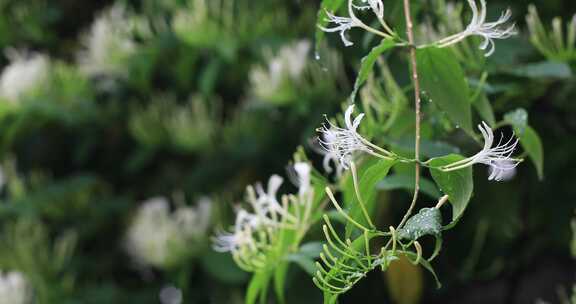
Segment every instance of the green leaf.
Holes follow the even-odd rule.
[[[353,91],[351,95],[351,101],[354,102],[357,93],[361,86],[365,83],[373,69],[374,66],[379,56],[388,50],[395,46],[395,42],[391,39],[383,39],[379,45],[375,47],[361,60],[361,64],[359,72],[355,82]]]
[[[288,261],[296,263],[299,266],[307,273],[312,277],[314,276],[317,270],[316,267],[314,258],[311,257],[307,255],[300,253],[289,254],[285,259]]]
[[[509,112],[504,115],[504,119],[507,123],[511,124],[514,129],[514,133],[515,132],[519,134],[523,134],[525,129],[528,124],[528,112],[525,111],[527,110],[522,109],[518,109],[511,112]]]
[[[376,195],[377,191],[376,184],[386,177],[390,169],[396,162],[393,160],[376,160],[370,159],[357,169],[359,187],[359,191],[363,202],[369,215],[374,214]],[[351,176],[346,182],[344,189],[344,205],[352,218],[367,227],[369,227],[367,222],[360,207],[355,191]],[[348,222],[346,226],[346,237],[350,236],[355,226],[352,223]]]
[[[299,266],[307,273],[312,277],[316,272],[315,259],[319,257],[322,250],[322,242],[309,242],[301,246],[298,252],[288,255],[285,260],[296,263]],[[280,283],[276,277],[280,275],[278,272],[280,270],[276,270],[275,277],[276,288],[278,289]],[[282,286],[284,285],[282,281]]]
[[[478,113],[481,119],[485,121],[488,125],[493,126],[497,123],[496,122],[493,108],[485,94],[481,94],[473,102],[473,105],[475,109]]]
[[[552,78],[567,79],[572,77],[572,72],[570,66],[565,63],[557,62],[540,62],[538,63],[527,64],[519,67],[516,67],[507,71],[510,74],[521,77],[532,78],[537,79],[548,78]]]
[[[472,134],[471,106],[469,99],[469,89],[465,79],[465,75],[460,65],[449,49],[442,49],[434,47],[427,47],[429,48],[418,49],[417,54],[418,67],[421,80],[422,90],[430,96],[431,101],[437,104],[442,111],[446,112],[451,121],[464,130]]]
[[[319,242],[315,241],[317,242],[310,242],[302,245],[299,250],[298,253],[312,258],[316,258],[320,256],[320,254],[323,250],[323,242]]]
[[[317,16],[317,27],[315,35],[316,44],[315,48],[318,55],[320,45],[321,45],[325,35],[325,32],[320,29],[320,27],[324,27],[328,24],[326,11],[333,12],[337,11],[344,3],[344,0],[322,0]]]
[[[464,168],[459,170],[448,172],[444,172],[437,168],[462,160],[464,157],[456,154],[452,154],[447,156],[429,160],[431,175],[439,187],[440,191],[448,195],[448,199],[452,206],[452,221],[447,228],[451,228],[456,224],[463,214],[472,196],[473,188],[473,175],[471,167]]]
[[[398,229],[398,235],[400,239],[405,239],[415,241],[422,237],[422,236],[429,235],[437,236],[441,234],[442,226],[442,218],[440,210],[436,208],[423,208],[415,215],[410,218],[402,228]]]
[[[410,191],[414,191],[414,176],[410,175],[400,174],[396,174],[387,177],[383,180],[377,184],[377,189],[387,191],[399,189],[404,189]],[[420,178],[420,188],[423,193],[433,198],[437,199],[441,197],[440,193],[437,189],[433,182],[425,178]]]
[[[539,136],[535,130],[527,125],[523,133],[516,131],[518,135],[521,144],[524,149],[528,154],[530,158],[534,164],[536,168],[539,179],[542,180],[544,177],[543,166],[543,145],[541,140]]]
[[[539,136],[535,130],[528,125],[528,112],[524,109],[517,109],[504,115],[504,120],[512,126],[519,139],[522,146],[534,164],[536,168],[539,179],[543,179],[543,145]]]
[[[518,109],[516,110],[508,113],[504,115],[504,119],[505,121],[513,126],[515,131],[519,134],[523,134],[528,124],[528,114],[526,110],[524,109]]]

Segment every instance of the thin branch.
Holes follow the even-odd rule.
[[[359,189],[358,182],[356,167],[354,163],[355,162],[351,162],[350,167],[353,179],[353,184],[357,199],[362,211],[365,218],[370,228],[375,229],[375,227],[366,208]]]
[[[411,67],[412,80],[414,88],[415,108],[415,158],[416,162],[415,167],[415,184],[413,198],[410,206],[397,228],[401,228],[406,222],[412,213],[417,201],[419,193],[420,171],[420,139],[421,109],[420,86],[416,56],[416,51],[414,35],[413,23],[411,15],[410,0],[404,0],[404,13],[406,21],[406,27],[410,51],[409,52]]]

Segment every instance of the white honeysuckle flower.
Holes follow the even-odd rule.
[[[333,23],[336,25],[333,27],[320,27],[321,30],[330,33],[335,32],[339,32],[341,37],[342,41],[346,47],[354,45],[354,43],[349,40],[346,35],[346,32],[352,28],[360,26],[359,20],[356,18],[344,17],[336,16],[330,12],[326,11],[327,16],[327,20],[329,23]]]
[[[274,224],[275,222],[274,217],[280,214],[286,215],[286,213],[284,209],[278,201],[277,197],[277,193],[283,182],[283,178],[277,175],[272,175],[269,180],[266,191],[265,191],[260,183],[256,184],[255,187],[248,187],[247,192],[247,199],[258,217],[259,217],[262,224]]]
[[[278,204],[277,193],[283,182],[283,178],[277,175],[272,175],[269,179],[266,191],[265,192],[261,184],[257,184],[255,189],[258,196],[258,201],[262,201],[263,203],[267,203],[271,205],[274,204]],[[270,206],[264,206],[265,209]]]
[[[345,17],[337,16],[326,10],[327,19],[324,20],[335,25],[332,27],[326,27],[320,26],[319,28],[323,31],[331,33],[335,32],[339,32],[343,43],[347,47],[355,44],[349,40],[345,33],[353,28],[358,27],[385,38],[392,38],[393,32],[384,20],[384,6],[381,0],[361,0],[363,4],[359,5],[354,4],[354,0],[348,0],[348,11],[349,17]],[[354,11],[355,9],[362,10],[371,9],[377,17],[386,32],[382,32],[367,25],[356,16]]]
[[[95,76],[105,74],[121,74],[125,72],[124,67],[121,61],[135,51],[136,45],[130,34],[131,25],[129,16],[127,16],[125,7],[121,5],[114,5],[99,16],[93,23],[90,29],[82,38],[83,48],[78,55],[78,62],[81,71],[90,76]]]
[[[144,265],[149,265],[161,268],[166,268],[176,265],[192,254],[196,253],[201,246],[209,225],[211,214],[211,202],[207,199],[201,199],[196,207],[181,206],[171,211],[169,201],[162,196],[145,201],[137,211],[126,235],[126,248],[129,254],[138,262]]]
[[[214,242],[212,248],[217,252],[233,252],[241,250],[241,248],[248,248],[252,250],[256,250],[256,244],[250,229],[246,229],[242,226],[241,229],[233,232],[227,232],[223,231],[219,232],[213,240]]]
[[[8,272],[4,273],[0,270],[0,304],[25,304],[32,303],[32,289],[29,283],[22,273],[15,271]]]
[[[259,183],[254,187],[248,186],[246,192],[246,198],[254,213],[238,206],[235,211],[236,215],[235,221],[231,232],[221,231],[213,238],[213,250],[220,252],[238,252],[245,248],[255,251],[257,247],[253,234],[255,231],[277,229],[281,224],[281,219],[287,216],[291,216],[280,204],[277,199],[277,194],[278,190],[283,183],[283,179],[277,175],[272,175],[268,182],[266,191]]]
[[[7,49],[6,54],[10,61],[10,64],[4,68],[0,77],[0,97],[4,98],[11,102],[15,102],[25,94],[37,87],[49,77],[50,60],[48,56],[41,54],[29,53],[25,51],[18,51],[14,49]]]
[[[517,164],[514,160],[496,160],[489,168],[489,180],[502,181],[508,181],[514,178],[516,174],[516,170]]]
[[[255,214],[253,214],[242,208],[237,208],[236,211],[235,230],[242,230],[243,228],[248,226],[254,229],[257,229],[262,226],[267,224],[272,225],[265,217],[260,217]]]
[[[318,129],[322,136],[319,140],[320,145],[326,152],[325,159],[325,164],[332,159],[337,159],[342,167],[347,170],[348,169],[354,153],[358,151],[373,153],[373,150],[365,143],[367,142],[357,131],[360,123],[364,116],[363,112],[352,120],[352,116],[354,109],[354,105],[350,105],[345,112],[345,128],[339,127],[327,120],[327,124]]]
[[[516,167],[520,161],[512,158],[511,157],[519,141],[513,136],[506,142],[502,142],[503,136],[502,136],[497,144],[493,147],[494,141],[494,134],[492,129],[484,122],[478,126],[484,140],[484,146],[482,150],[473,156],[457,162],[442,167],[442,170],[447,171],[452,171],[471,166],[475,164],[483,164],[489,166],[492,170],[488,179],[499,181],[504,180],[505,175]]]
[[[509,8],[503,13],[497,21],[493,22],[486,22],[487,13],[486,0],[480,0],[481,5],[479,9],[476,0],[468,0],[469,5],[472,10],[473,14],[472,20],[464,31],[438,41],[440,47],[446,47],[457,43],[470,36],[480,36],[485,40],[480,44],[479,48],[486,51],[485,57],[492,55],[495,51],[495,46],[494,39],[506,39],[516,34],[515,24],[507,26],[506,24],[512,16],[512,12]]]
[[[327,142],[331,142],[335,139],[331,137],[334,135],[331,133],[327,134],[323,134],[310,140],[310,146],[313,151],[323,156],[322,166],[325,172],[329,174],[335,172],[336,179],[340,178],[345,169],[342,166],[339,160],[338,155],[330,153],[322,147],[321,141]]]

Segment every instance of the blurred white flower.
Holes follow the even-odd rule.
[[[32,289],[29,283],[23,275],[22,273],[13,271],[12,272],[2,273],[0,270],[0,304],[26,304],[32,302]]]
[[[480,0],[481,6],[479,9],[475,0],[468,0],[469,5],[473,12],[473,16],[471,21],[465,30],[459,33],[443,39],[438,42],[440,47],[446,47],[457,43],[470,36],[481,36],[484,40],[479,47],[482,50],[487,50],[485,57],[492,55],[495,51],[494,39],[505,39],[517,34],[514,24],[507,26],[506,25],[512,15],[510,8],[504,12],[496,22],[486,22],[487,13],[486,0]]]
[[[299,190],[298,195],[299,193],[300,198],[310,191],[311,183],[310,175],[311,173],[311,168],[309,164],[304,162],[300,162],[293,165],[293,172],[295,172],[294,182],[296,186],[298,186]]]
[[[321,133],[321,138],[319,142],[326,152],[324,159],[325,168],[330,161],[337,159],[342,167],[347,170],[348,169],[354,153],[360,151],[371,153],[374,151],[366,144],[367,142],[357,131],[360,123],[364,116],[363,112],[352,120],[352,116],[354,109],[354,105],[350,105],[345,112],[345,128],[341,128],[327,120],[327,122],[317,131]]]
[[[254,94],[258,97],[264,99],[270,99],[281,90],[283,86],[290,82],[295,83],[299,81],[308,63],[308,54],[310,50],[310,42],[304,40],[282,47],[276,56],[269,56],[267,66],[259,66],[253,69],[250,73],[250,78]]]
[[[127,250],[137,261],[143,264],[163,268],[174,266],[196,253],[201,246],[209,225],[211,210],[209,200],[205,199],[199,201],[197,207],[180,207],[171,212],[169,203],[166,198],[160,197],[145,201],[137,212],[127,233]]]
[[[106,74],[125,74],[124,65],[120,62],[135,51],[135,44],[131,37],[131,24],[130,19],[127,15],[124,6],[120,5],[114,5],[99,16],[93,23],[89,31],[84,35],[83,40],[84,47],[78,55],[78,60],[81,71],[90,76]]]
[[[173,286],[167,286],[162,288],[159,294],[159,297],[161,304],[181,304],[183,301],[183,295],[181,290]]]
[[[11,102],[16,102],[22,95],[27,93],[35,88],[48,78],[49,73],[50,61],[47,55],[30,53],[24,51],[20,52],[13,49],[8,49],[5,54],[10,60],[10,64],[4,69],[0,78],[0,97],[4,98]]]
[[[447,172],[457,170],[477,164],[484,164],[490,167],[490,173],[489,180],[501,181],[506,179],[512,172],[519,163],[521,161],[511,158],[511,156],[519,141],[513,136],[507,141],[503,143],[502,136],[496,146],[492,147],[494,142],[494,135],[492,130],[484,121],[478,127],[484,139],[484,146],[482,150],[473,156],[451,164],[442,167],[442,170]]]

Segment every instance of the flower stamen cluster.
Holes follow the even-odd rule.
[[[324,161],[325,166],[331,162],[337,160],[342,168],[348,170],[353,159],[355,152],[364,152],[383,159],[390,159],[394,157],[394,154],[373,144],[361,136],[358,132],[358,128],[364,116],[363,112],[353,119],[352,116],[354,109],[354,105],[350,105],[345,112],[344,118],[345,124],[345,128],[339,127],[335,124],[327,120],[327,122],[320,128],[317,131],[321,133],[319,141],[321,147],[325,150]]]

